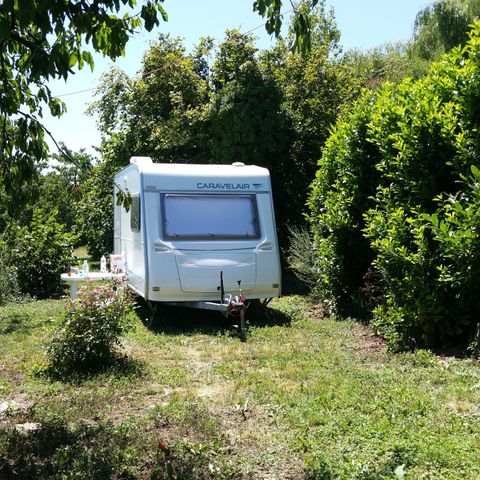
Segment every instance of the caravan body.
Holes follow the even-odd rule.
[[[153,164],[149,157],[132,157],[130,165],[115,175],[115,190],[126,189],[132,196],[132,205],[128,212],[123,206],[114,205],[114,253],[124,257],[129,286],[148,301],[169,302],[198,302],[219,300],[221,285],[220,276],[222,271],[224,292],[233,295],[243,294],[247,299],[273,298],[280,295],[281,272],[269,173],[267,169],[240,164],[228,165]]]

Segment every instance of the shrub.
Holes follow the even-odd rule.
[[[378,332],[385,336],[393,349],[438,347],[456,343],[466,347],[478,328],[478,311],[480,307],[480,175],[478,153],[480,149],[480,21],[476,21],[466,48],[454,50],[433,66],[428,76],[418,81],[407,79],[399,85],[384,84],[372,97],[366,97],[357,103],[352,112],[338,123],[324,150],[310,198],[310,223],[317,251],[316,261],[323,295],[338,313],[355,313],[358,306],[369,305],[362,297],[369,271],[373,271],[384,294],[380,305],[373,309],[373,322]]]
[[[379,175],[375,167],[379,160],[379,149],[368,140],[367,130],[372,114],[373,95],[367,92],[355,105],[354,109],[338,122],[331,136],[327,141],[315,180],[312,184],[308,205],[310,210],[309,219],[314,244],[317,252],[315,266],[319,276],[318,283],[319,292],[330,307],[331,312],[344,316],[363,314],[362,306],[365,302],[362,298],[363,279],[371,264],[373,254],[369,244],[362,232],[365,225],[363,215],[366,210],[373,205],[372,196],[375,191]]]
[[[65,227],[56,221],[56,214],[45,217],[40,209],[35,209],[30,224],[21,228],[15,226],[8,231],[6,243],[6,258],[9,264],[15,266],[19,286],[22,293],[41,298],[46,298],[61,293],[64,287],[63,283],[60,278],[61,273],[67,271],[68,266],[72,263],[73,246],[76,238],[74,234],[66,231]]]
[[[0,305],[4,305],[10,302],[17,300],[21,297],[20,289],[19,288],[17,275],[15,269],[11,266],[6,263],[4,256],[0,252]]]
[[[382,184],[377,187],[375,207],[367,213],[365,232],[376,254],[374,262],[386,285],[385,303],[375,311],[374,324],[395,349],[418,347],[437,347],[453,343],[466,345],[476,326],[480,292],[480,240],[478,211],[480,198],[478,191],[478,150],[480,145],[477,133],[480,123],[478,107],[480,99],[479,61],[480,47],[479,41],[480,23],[478,23],[466,50],[455,50],[432,68],[429,77],[417,82],[407,81],[397,87],[384,88],[379,94],[370,130],[370,137],[379,147],[383,157],[377,166],[382,176]]]
[[[290,229],[289,247],[287,259],[290,267],[293,271],[297,278],[315,294],[317,289],[318,277],[316,267],[316,254],[312,240],[308,230],[294,227]]]
[[[69,374],[93,372],[102,370],[115,360],[121,337],[133,326],[128,316],[134,307],[130,295],[123,282],[112,281],[100,284],[88,282],[79,290],[78,298],[68,303],[59,329],[47,351],[50,361],[49,371],[62,375]]]

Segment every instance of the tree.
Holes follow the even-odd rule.
[[[80,70],[86,64],[94,69],[92,50],[114,59],[124,54],[125,46],[133,31],[143,25],[148,31],[159,23],[159,14],[167,21],[167,16],[160,4],[161,0],[148,0],[137,14],[132,12],[137,0],[100,0],[92,3],[85,0],[66,2],[59,0],[48,1],[36,0],[4,0],[0,5],[0,138],[1,152],[0,175],[7,191],[13,190],[19,181],[28,181],[35,172],[35,164],[48,158],[48,147],[45,141],[45,130],[41,124],[43,108],[48,108],[53,116],[59,116],[65,111],[65,105],[52,95],[46,83],[52,79],[69,77],[76,65]],[[126,13],[120,16],[120,8],[131,8]]]
[[[19,182],[28,181],[34,174],[37,161],[48,159],[48,148],[45,138],[46,131],[41,123],[43,109],[48,108],[53,116],[61,116],[66,106],[53,96],[47,84],[50,79],[66,78],[74,73],[73,68],[82,69],[86,63],[92,70],[94,66],[92,51],[99,52],[113,59],[123,55],[130,35],[141,26],[150,31],[159,21],[159,15],[166,21],[167,15],[161,4],[162,0],[147,0],[138,12],[133,12],[138,0],[99,0],[92,3],[86,0],[65,2],[61,0],[4,0],[0,5],[0,152],[0,175],[3,179],[4,188],[10,193]],[[266,28],[271,33],[279,34],[282,20],[281,9],[283,0],[255,0],[252,7],[267,19]],[[294,17],[299,38],[296,47],[305,50],[308,46],[309,24],[305,21],[303,10]],[[313,6],[318,0],[308,0]]]
[[[304,55],[292,52],[287,46],[297,37],[293,27],[286,41],[280,41],[274,48],[260,55],[260,68],[265,79],[275,84],[281,95],[279,110],[289,123],[288,145],[285,157],[278,157],[277,173],[283,172],[278,181],[278,190],[283,192],[280,201],[288,211],[286,218],[290,227],[303,225],[305,220],[303,214],[308,194],[308,187],[315,175],[316,167],[329,132],[344,104],[348,104],[357,95],[359,89],[352,88],[351,73],[338,62],[338,46],[339,34],[332,13],[325,10],[325,2],[319,2],[314,10],[304,12],[308,17],[311,30],[310,51]],[[284,237],[288,236],[287,224],[282,227]],[[271,180],[276,181],[274,174]]]
[[[102,144],[101,151],[104,158],[115,163],[118,167],[126,165],[132,155],[147,155],[158,161],[195,161],[206,157],[202,129],[203,107],[209,100],[207,79],[204,72],[198,73],[199,57],[188,56],[180,38],[172,38],[168,35],[160,35],[157,41],[148,49],[143,58],[141,70],[136,78],[130,79],[121,71],[114,69],[104,75],[97,91],[101,98],[89,107],[90,114],[97,114],[99,129],[102,134]]]
[[[257,62],[253,60],[240,65],[238,72],[216,95],[209,113],[209,120],[212,163],[229,163],[240,162],[262,166],[270,170],[281,243],[285,241],[287,232],[286,227],[292,217],[298,217],[298,209],[304,205],[298,204],[298,175],[292,175],[292,169],[289,163],[289,148],[292,136],[291,123],[282,106],[282,93],[274,82],[264,77],[259,69]]]
[[[113,211],[112,204],[113,188],[112,183],[104,179],[111,179],[118,170],[115,163],[110,163],[103,161],[99,165],[94,167],[91,174],[82,186],[82,195],[77,207],[77,220],[79,228],[80,243],[87,246],[88,253],[93,258],[98,260],[103,255],[109,254],[113,249]]]
[[[352,49],[345,52],[340,61],[342,68],[347,69],[352,77],[354,87],[358,93],[362,88],[373,89],[377,88],[387,81],[397,83],[407,76],[415,78],[419,78],[423,76],[427,73],[425,66],[426,62],[421,59],[412,58],[408,53],[411,44],[398,42],[394,44],[388,43],[379,47],[366,51],[356,49]]]
[[[56,211],[56,221],[65,226],[67,231],[75,231],[78,223],[78,207],[84,193],[84,186],[86,182],[91,174],[93,166],[93,158],[82,149],[78,152],[71,151],[62,143],[61,148],[63,153],[52,155],[52,161],[48,171],[41,174],[39,178],[38,197],[37,204],[42,206],[43,213],[47,216],[52,215]]]
[[[416,56],[429,61],[436,60],[443,54],[450,51],[453,47],[466,44],[471,23],[480,16],[480,0],[437,0],[418,13],[415,22],[413,39],[411,49],[411,55]]]
[[[257,50],[254,44],[254,37],[250,34],[242,34],[237,29],[226,31],[224,41],[221,43],[212,68],[212,81],[214,89],[218,92],[238,75],[242,66],[247,62],[254,61]]]

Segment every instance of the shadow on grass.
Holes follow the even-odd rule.
[[[0,315],[0,334],[4,335],[8,334],[17,333],[27,333],[35,329],[37,325],[32,325],[30,316],[26,313],[13,312],[8,314]]]
[[[34,479],[44,480],[54,478],[86,478],[94,480],[103,480],[109,478],[133,478],[128,475],[124,476],[135,460],[123,454],[124,450],[131,449],[135,434],[123,426],[115,426],[109,423],[83,424],[71,426],[62,420],[52,419],[29,425],[31,429],[19,428],[8,428],[0,429],[0,476],[1,480],[19,479],[23,480]]]
[[[216,445],[194,444],[184,440],[178,441],[168,447],[159,439],[157,431],[145,425],[128,423],[115,425],[110,422],[82,423],[74,425],[58,418],[51,418],[28,424],[20,424],[16,427],[0,428],[0,479],[9,480],[89,479],[94,480],[119,479],[128,480],[169,480],[173,479],[198,480],[218,478],[212,471],[212,466],[217,460]],[[242,474],[234,472],[228,465],[221,478],[246,478]]]
[[[141,378],[146,375],[147,367],[146,362],[130,358],[126,355],[120,354],[116,354],[107,361],[92,365],[88,365],[83,367],[77,365],[59,364],[51,364],[44,367],[35,372],[35,376],[39,378],[45,378],[51,381],[59,381],[65,383],[76,384],[80,384],[86,381],[94,379],[101,376],[107,375],[114,378]]]
[[[226,318],[219,312],[158,304],[154,321],[150,324],[151,312],[146,303],[140,300],[137,312],[139,317],[153,332],[168,335],[192,335],[196,334],[215,335],[229,335],[236,336],[239,318],[234,316]],[[291,318],[279,311],[268,307],[261,306],[259,302],[251,302],[245,313],[247,324],[258,327],[287,326],[291,323]]]

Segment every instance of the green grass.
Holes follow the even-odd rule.
[[[86,260],[90,260],[91,258],[89,255],[85,246],[80,246],[76,248],[73,253],[76,258],[80,261]]]
[[[473,360],[436,357],[427,351],[398,355],[389,354],[365,326],[323,318],[302,297],[286,297],[273,303],[273,317],[251,320],[247,342],[241,343],[223,317],[166,308],[152,330],[143,322],[145,311],[137,311],[136,327],[123,342],[129,360],[99,375],[70,383],[55,381],[34,373],[44,361],[43,350],[63,309],[62,301],[46,301],[0,308],[0,405],[5,401],[17,402],[0,416],[0,478],[156,478],[279,478],[342,479],[480,479],[480,365]],[[13,425],[37,424],[33,431],[20,433]]]

